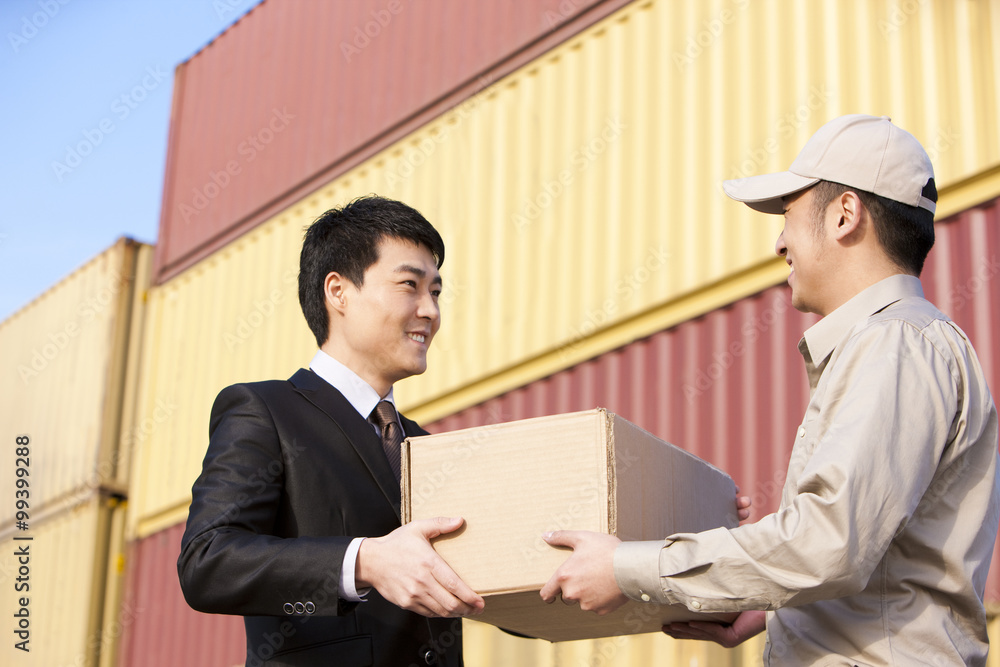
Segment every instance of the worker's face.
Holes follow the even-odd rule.
[[[825,262],[826,234],[825,227],[813,214],[814,189],[803,191],[784,198],[784,227],[776,242],[775,252],[784,258],[792,270],[787,280],[792,292],[792,306],[803,312],[811,312],[825,315],[826,286],[830,278]]]
[[[438,301],[442,283],[433,255],[425,246],[401,239],[387,238],[380,243],[378,261],[366,270],[361,288],[348,283],[342,291],[343,332],[349,358],[343,360],[383,396],[394,382],[425,371],[429,346],[440,325]]]

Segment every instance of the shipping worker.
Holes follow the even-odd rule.
[[[828,122],[808,141],[788,171],[724,182],[726,195],[761,212],[785,216],[774,250],[789,264],[792,306],[823,317],[798,342],[810,385],[809,405],[796,433],[778,511],[742,527],[668,536],[665,541],[620,543],[613,536],[567,531],[550,534],[547,542],[575,549],[540,592],[544,600],[578,601],[582,608],[604,614],[631,599],[683,605],[695,612],[739,612],[732,625],[696,622],[670,624],[663,630],[673,637],[712,640],[730,648],[766,629],[765,665],[985,665],[988,643],[983,595],[998,525],[997,412],[974,349],[963,332],[923,296],[919,275],[934,240],[933,219],[937,197],[930,158],[916,139],[885,117],[847,115]]]
[[[220,392],[211,412],[209,445],[193,496],[177,568],[186,601],[200,612],[244,615],[247,642],[247,665],[462,665],[461,616],[480,612],[485,604],[434,551],[429,539],[461,527],[461,518],[428,519],[400,526],[400,438],[427,433],[394,410],[393,383],[426,370],[428,349],[442,322],[438,302],[445,249],[440,235],[419,212],[400,202],[371,195],[322,214],[307,230],[300,255],[299,302],[319,348],[309,366],[288,379],[232,385]]]

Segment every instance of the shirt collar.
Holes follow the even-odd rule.
[[[384,399],[366,382],[354,372],[322,350],[318,350],[310,363],[310,367],[314,372],[340,392],[362,417],[367,419],[381,400],[386,400],[392,403],[395,407],[392,387]]]
[[[831,354],[834,349],[855,325],[903,298],[908,297],[923,297],[922,286],[919,279],[913,276],[904,274],[897,274],[884,279],[860,292],[804,332],[799,351],[807,351],[812,363],[818,365]]]

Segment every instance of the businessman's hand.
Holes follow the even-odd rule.
[[[676,639],[691,639],[709,641],[713,641],[726,648],[732,648],[763,631],[765,627],[766,614],[762,611],[743,611],[734,621],[731,625],[713,622],[694,621],[673,623],[663,626],[662,630],[666,634]]]
[[[404,609],[432,617],[457,617],[480,613],[485,605],[483,598],[474,592],[436,552],[430,542],[432,538],[459,529],[464,519],[439,517],[411,522],[382,537],[366,539],[361,543],[357,558],[355,577],[358,588],[372,586],[387,600]]]
[[[615,610],[627,602],[627,598],[619,589],[615,579],[613,565],[615,551],[620,541],[617,537],[589,531],[556,531],[543,536],[547,543],[553,546],[571,547],[574,551],[570,556],[556,571],[540,592],[541,598],[549,604],[561,595],[563,602],[569,604],[579,602],[581,609],[603,615]]]

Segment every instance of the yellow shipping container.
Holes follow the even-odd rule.
[[[63,667],[114,667],[118,639],[127,625],[134,621],[137,611],[118,606],[122,575],[120,565],[124,525],[124,512],[120,501],[94,493],[55,514],[33,522],[28,531],[19,531],[9,524],[0,530],[0,579],[5,593],[0,598],[0,614],[7,624],[6,640],[0,651],[0,663],[7,665],[47,665]]]
[[[141,537],[183,519],[191,483],[201,467],[210,403],[221,386],[234,381],[287,376],[308,361],[315,346],[298,311],[294,279],[302,229],[324,210],[374,191],[413,204],[441,230],[449,249],[442,303],[445,323],[431,351],[428,373],[401,383],[397,396],[411,417],[431,421],[782,281],[788,269],[772,255],[780,218],[765,222],[723,197],[720,181],[786,168],[809,135],[830,118],[848,112],[887,114],[927,144],[945,194],[940,211],[1000,192],[997,71],[994,39],[1000,20],[1000,2],[825,2],[728,0],[671,2],[639,0],[502,80],[483,82],[482,92],[151,293],[142,391],[136,417],[157,423],[140,448],[135,474],[140,483],[130,526]],[[155,411],[173,405],[169,418],[156,422]]]
[[[463,629],[464,658],[466,667],[496,667],[512,665],[556,665],[570,667],[633,667],[639,665],[652,665],[694,667],[755,667],[762,664],[764,637],[760,635],[731,650],[707,642],[678,641],[662,634],[649,634],[593,640],[552,643],[519,639],[490,626],[472,621],[464,621]]]
[[[674,640],[664,635],[653,634],[557,644],[520,640],[488,625],[464,620],[464,659],[467,667],[505,667],[511,665],[521,665],[579,667],[634,667],[638,665],[659,665],[663,667],[761,667],[763,663],[764,635],[759,635],[734,649],[725,649],[708,642]],[[1000,645],[1000,618],[995,607],[989,610],[988,635],[993,648]],[[988,656],[987,667],[1000,667],[1000,651],[993,649]]]
[[[11,448],[19,435],[30,438],[28,517],[34,517],[39,511],[87,497],[97,488],[124,495],[129,469],[128,446],[135,438],[126,439],[126,449],[120,449],[123,400],[131,402],[135,392],[135,356],[139,346],[129,344],[140,336],[142,300],[149,285],[151,248],[125,237],[0,324],[0,371],[6,379],[0,390],[0,420],[3,442]],[[15,478],[13,473],[0,477],[0,528],[15,518],[14,490]]]

